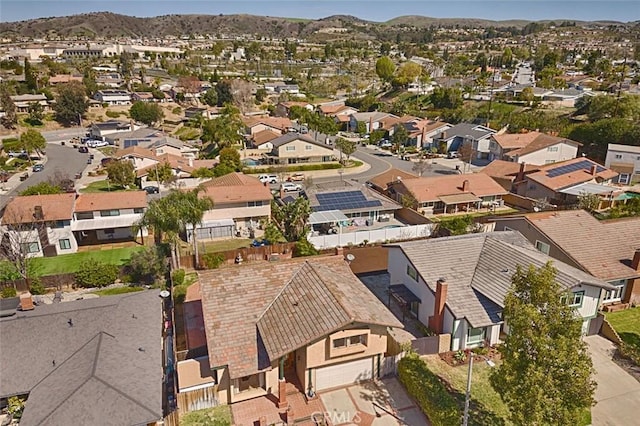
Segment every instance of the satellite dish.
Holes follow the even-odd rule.
[[[165,290],[163,290],[160,292],[160,296],[163,298],[166,298],[170,296],[170,295],[169,291]]]
[[[352,254],[350,253],[346,255],[346,258],[348,262],[353,262],[351,261],[355,260],[355,256]]]
[[[536,212],[539,212],[540,210],[540,208],[536,206],[535,205],[533,209],[535,213]]]

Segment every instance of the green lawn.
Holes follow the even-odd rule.
[[[633,308],[605,314],[607,319],[619,335],[623,341],[640,351],[640,307]]]
[[[81,252],[65,255],[43,258],[36,258],[32,260],[38,274],[42,276],[67,273],[73,273],[79,270],[81,263],[88,259],[94,259],[109,264],[122,265],[128,262],[132,253],[142,250],[142,246],[129,247],[107,250],[100,250]]]
[[[227,251],[236,249],[240,248],[249,247],[253,240],[244,238],[234,238],[226,240],[212,241],[203,243],[204,247],[204,251],[201,253],[211,253]]]
[[[472,388],[471,393],[472,399],[477,401],[483,405],[488,410],[493,411],[496,417],[506,419],[509,412],[508,408],[501,399],[499,395],[493,388],[489,382],[489,377],[491,369],[488,365],[478,359],[474,359],[472,378]],[[467,364],[453,367],[444,362],[439,356],[430,356],[422,358],[430,370],[448,382],[453,388],[456,391],[464,396],[466,389],[468,366]]]
[[[144,291],[144,287],[124,286],[122,287],[114,287],[93,292],[91,293],[101,296],[108,296],[128,293],[135,292]]]
[[[492,367],[476,358],[473,366],[471,396],[471,400],[480,403],[484,408],[484,412],[482,418],[493,423],[498,422],[505,425],[513,425],[508,420],[509,410],[507,406],[501,399],[498,393],[494,390],[489,381],[489,377]],[[463,404],[466,391],[468,364],[453,367],[444,362],[439,356],[427,356],[422,358],[430,370],[449,383],[457,395],[455,395]],[[578,425],[579,426],[586,426],[591,425],[591,413],[590,409],[585,409]]]
[[[232,419],[231,410],[229,405],[222,405],[217,407],[189,412],[180,418],[180,425],[185,426],[202,426],[206,425],[219,426],[224,426],[231,425]]]
[[[87,193],[109,192],[128,191],[122,187],[113,185],[108,183],[110,182],[106,179],[104,180],[96,181],[91,183],[86,187],[80,190],[80,192]],[[139,188],[133,188],[132,190],[139,190]]]

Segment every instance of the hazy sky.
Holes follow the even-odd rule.
[[[512,19],[540,20],[549,19],[602,20],[631,21],[640,20],[640,0],[601,1],[597,0],[506,0],[500,1],[460,0],[439,1],[419,0],[414,1],[376,0],[291,0],[269,1],[232,0],[220,1],[192,0],[112,0],[108,1],[94,0],[77,1],[53,0],[0,0],[0,23],[40,17],[60,16],[99,11],[109,11],[122,14],[143,17],[171,14],[225,14],[244,13],[267,16],[311,18],[315,19],[337,14],[347,14],[374,21],[385,21],[401,15],[420,15],[433,17],[478,18],[499,20]]]

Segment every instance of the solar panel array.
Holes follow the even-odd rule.
[[[590,171],[593,163],[587,160],[583,160],[578,162],[570,164],[564,165],[548,170],[546,174],[549,177],[556,177],[580,170]],[[597,174],[607,169],[599,165],[597,167]]]
[[[343,210],[347,210],[358,209],[383,206],[379,200],[367,200],[363,193],[360,191],[344,191],[346,192],[324,193],[316,194],[316,197],[320,205],[312,207],[314,211]]]

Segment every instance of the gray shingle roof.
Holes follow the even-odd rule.
[[[272,262],[254,262],[241,266],[200,273],[203,309],[211,366],[229,365],[230,378],[243,377],[270,366],[270,361],[327,335],[353,322],[402,328],[402,324],[388,310],[353,274],[344,259],[340,255]]]
[[[161,302],[156,291],[145,291],[132,294],[38,306],[32,311],[18,312],[16,316],[0,321],[2,375],[0,377],[0,396],[30,393],[21,424],[25,425],[110,424],[129,425],[146,424],[162,418],[162,401]],[[71,318],[73,327],[67,322]]]
[[[401,248],[434,293],[437,280],[443,276],[448,284],[447,305],[457,319],[465,317],[474,328],[501,322],[499,315],[503,307],[504,299],[511,285],[511,279],[518,265],[527,268],[530,264],[540,268],[548,261],[552,261],[558,272],[556,279],[562,288],[569,289],[582,284],[592,285],[604,288],[612,288],[609,284],[580,270],[555,260],[535,249],[520,233],[512,231],[504,231],[392,244],[388,246]]]
[[[491,129],[487,130],[488,129],[483,126],[470,123],[460,123],[446,130],[446,134],[447,140],[455,136],[462,136],[460,137],[470,136],[475,139],[480,139],[488,136],[495,133],[496,131]]]
[[[278,148],[281,146],[291,142],[295,140],[300,140],[305,142],[314,144],[332,151],[331,147],[325,144],[319,142],[307,135],[301,134],[294,132],[289,132],[291,133],[286,133],[279,137],[270,141],[273,144],[274,148]]]

